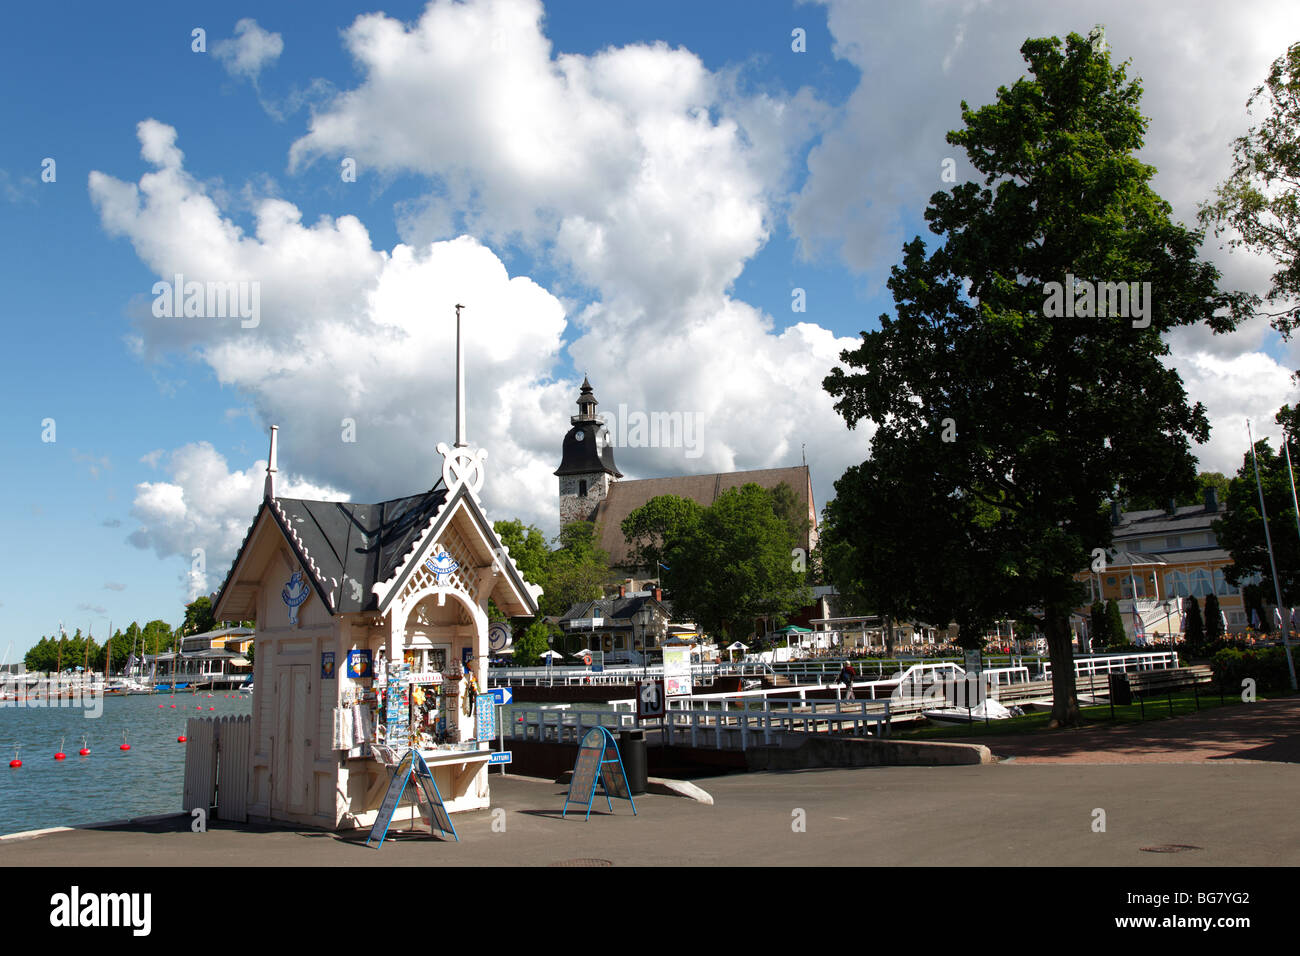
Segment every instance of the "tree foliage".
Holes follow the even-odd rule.
[[[1195,596],[1184,599],[1184,612],[1185,616],[1184,635],[1187,645],[1188,653],[1194,657],[1199,657],[1205,645],[1205,627],[1200,606]]]
[[[1232,563],[1225,570],[1226,579],[1235,586],[1248,587],[1256,584],[1262,604],[1275,602],[1272,570],[1266,546],[1263,516],[1260,509],[1259,487],[1262,486],[1283,602],[1294,603],[1300,594],[1300,534],[1297,530],[1290,480],[1285,457],[1274,452],[1267,439],[1259,439],[1254,450],[1258,460],[1260,484],[1256,484],[1254,464],[1249,451],[1244,455],[1241,467],[1230,482],[1226,499],[1227,511],[1212,526],[1219,543],[1231,555]]]
[[[1286,305],[1281,311],[1271,314],[1274,327],[1288,337],[1300,323],[1300,41],[1274,62],[1264,83],[1254,91],[1247,103],[1248,111],[1258,103],[1264,109],[1263,121],[1233,142],[1233,167],[1228,179],[1217,188],[1214,200],[1200,207],[1201,223],[1213,225],[1217,236],[1229,231],[1234,234],[1228,244],[1268,255],[1276,264],[1267,298]]]
[[[544,621],[539,618],[531,621],[514,640],[513,649],[513,663],[517,666],[534,666],[542,661],[542,656],[549,649],[548,636],[552,634],[554,629]]]
[[[1205,641],[1207,645],[1212,645],[1223,638],[1225,634],[1225,630],[1222,613],[1217,596],[1212,592],[1207,595],[1204,610]]]
[[[786,497],[751,483],[723,492],[708,508],[675,496],[658,496],[630,514],[620,528],[637,553],[668,565],[661,577],[673,600],[675,614],[692,619],[711,634],[748,635],[756,618],[773,618],[780,622],[811,600],[806,571],[800,567],[794,552],[804,542]]]
[[[987,600],[1012,607],[1030,595],[1051,654],[1054,680],[1053,725],[1079,723],[1068,615],[1085,594],[1073,575],[1087,564],[1090,550],[1112,542],[1104,503],[1117,494],[1189,494],[1196,475],[1188,440],[1205,441],[1209,425],[1202,405],[1189,406],[1179,374],[1161,360],[1169,353],[1162,336],[1176,327],[1204,322],[1217,331],[1230,330],[1245,308],[1244,297],[1219,291],[1217,270],[1195,257],[1202,235],[1170,220],[1170,207],[1148,185],[1154,170],[1137,159],[1146,123],[1138,108],[1141,90],[1092,38],[1071,34],[1065,39],[1029,39],[1021,48],[1030,75],[998,90],[997,102],[974,111],[962,102],[963,129],[949,133],[948,142],[963,148],[983,180],[933,194],[924,218],[943,241],[931,254],[919,237],[908,244],[889,281],[897,314],[880,316],[880,331],[863,333],[861,346],[840,356],[855,371],[833,370],[824,383],[846,423],[876,422],[871,451],[895,443],[894,459],[918,462],[894,480],[913,483],[935,462],[940,466],[918,497],[926,503],[938,495],[973,504],[957,511],[960,520],[983,525],[967,546],[997,567],[1008,591],[986,599],[972,593],[954,604]],[[1140,306],[1097,311],[1102,283],[1133,283]],[[864,539],[878,530],[866,521],[843,530]],[[1075,307],[1071,318],[1052,307],[1064,297]]]
[[[200,596],[194,601],[186,605],[185,616],[181,629],[186,635],[191,635],[203,633],[216,629],[217,623],[213,616],[212,604],[210,598],[206,596]]]

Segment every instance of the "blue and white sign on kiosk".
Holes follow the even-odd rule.
[[[589,819],[597,781],[601,784],[609,809],[613,810],[612,797],[626,799],[631,805],[635,816],[636,810],[617,745],[610,731],[602,726],[588,731],[581,742],[569,790],[562,813],[562,819],[567,813],[568,803],[586,804],[586,815],[584,819]]]
[[[459,838],[444,805],[435,781],[423,757],[418,751],[408,750],[397,764],[391,781],[366,842],[368,846],[377,839],[376,849],[381,847],[389,828],[394,812],[413,777],[415,781],[417,803],[421,804],[421,810],[432,827],[449,834],[458,842]]]
[[[491,689],[491,693],[497,706],[502,706],[510,704],[513,698],[512,690],[508,687],[499,687]]]

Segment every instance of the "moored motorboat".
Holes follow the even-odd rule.
[[[938,708],[922,711],[923,716],[932,721],[943,724],[964,724],[989,720],[1004,720],[1014,716],[1022,716],[1019,706],[1008,709],[993,698],[988,698],[976,706],[968,709],[955,707]]]

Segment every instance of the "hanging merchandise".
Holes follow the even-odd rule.
[[[479,689],[474,675],[468,663],[465,663],[465,689],[464,712],[467,717],[472,716],[474,712],[475,702]]]

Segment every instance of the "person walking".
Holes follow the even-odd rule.
[[[846,689],[844,699],[851,700],[855,700],[853,682],[857,675],[851,664],[846,660],[843,665],[836,682],[842,683]]]

